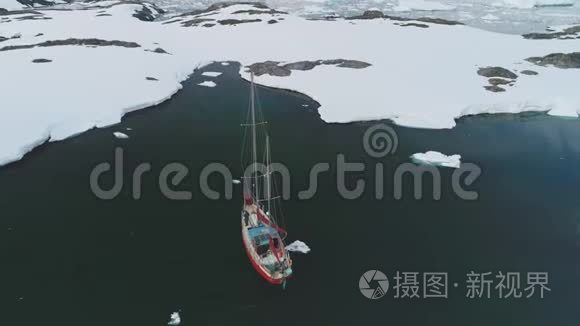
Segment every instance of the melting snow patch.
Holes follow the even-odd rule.
[[[303,242],[298,240],[297,240],[292,243],[286,246],[285,249],[291,252],[298,252],[306,254],[312,250]]]
[[[203,72],[202,74],[203,76],[212,77],[217,77],[221,75],[223,73],[219,72]]]
[[[222,62],[221,65],[224,66],[229,66],[229,62]]]
[[[200,86],[211,87],[215,87],[216,85],[216,83],[212,81],[204,81],[204,82],[197,84]]]
[[[436,166],[440,166],[454,168],[459,168],[461,163],[460,160],[462,155],[454,155],[448,156],[439,152],[433,151],[429,151],[425,153],[418,153],[414,154],[410,157],[415,163],[420,164]]]
[[[176,326],[180,325],[181,321],[181,320],[180,316],[178,312],[173,312],[170,317],[170,322],[169,320],[168,325],[172,326]]]
[[[233,182],[231,183],[236,184],[241,184],[241,181],[236,179],[235,179],[231,181]]]
[[[121,139],[127,139],[130,137],[126,134],[121,132],[114,132],[113,134],[116,138]]]

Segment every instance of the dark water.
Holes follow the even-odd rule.
[[[90,131],[78,137],[40,148],[16,164],[0,169],[0,325],[166,325],[171,312],[181,310],[182,325],[371,325],[574,325],[580,323],[580,189],[580,122],[535,115],[476,117],[463,119],[454,130],[422,130],[394,127],[400,140],[397,153],[378,161],[367,156],[360,143],[364,132],[371,124],[325,125],[319,118],[313,101],[297,94],[260,88],[261,102],[270,124],[274,159],[287,165],[292,173],[292,200],[283,202],[290,241],[301,239],[313,248],[309,255],[294,255],[294,276],[286,290],[268,285],[252,270],[241,244],[239,216],[241,189],[235,186],[233,200],[208,200],[200,192],[198,174],[207,163],[222,162],[239,176],[241,127],[248,97],[248,84],[239,78],[236,66],[212,66],[209,71],[224,70],[216,89],[194,86],[203,79],[197,72],[176,97],[158,107],[131,114],[118,126]],[[342,200],[336,189],[336,154],[343,153],[349,161],[365,162],[370,168],[380,161],[385,165],[386,183],[398,164],[409,162],[410,154],[428,150],[462,154],[464,162],[477,163],[484,172],[472,187],[480,193],[477,201],[461,201],[450,189],[451,170],[441,169],[443,184],[441,200],[415,200],[407,187],[402,200],[395,200],[388,186],[383,200],[374,200],[374,175],[371,168],[367,172],[349,175],[349,185],[359,177],[368,181],[368,189],[360,200]],[[369,269],[381,269],[391,280],[395,272],[449,272],[449,299],[395,299],[391,288],[384,298],[372,301],[361,296],[358,286],[360,276]],[[473,272],[549,272],[551,290],[544,299],[466,299],[465,273]],[[125,186],[118,197],[110,201],[98,200],[90,190],[89,175],[95,164],[113,160],[115,147],[125,148],[124,172]],[[164,164],[181,161],[191,172],[176,189],[193,191],[193,201],[170,201],[160,194],[157,177]],[[332,170],[320,176],[318,193],[312,200],[296,200],[296,193],[307,188],[309,167],[319,162],[329,162]],[[135,166],[150,161],[153,170],[144,176],[142,200],[132,200],[131,176]],[[128,141],[114,138],[111,133],[131,128]],[[217,189],[224,184],[218,176],[209,180]],[[112,184],[112,175],[105,176],[103,185]]]

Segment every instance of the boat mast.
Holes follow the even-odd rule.
[[[252,133],[252,160],[254,176],[255,188],[255,193],[257,205],[259,208],[259,184],[258,179],[257,156],[257,152],[256,129],[256,124],[255,103],[254,76],[253,72],[250,72],[251,78],[251,115],[252,123],[251,121]]]
[[[270,166],[271,162],[270,161],[270,148],[269,137],[267,134],[266,139],[266,165],[267,163],[266,170],[267,194],[267,210],[268,214],[271,214],[271,184],[270,173],[271,175]]]

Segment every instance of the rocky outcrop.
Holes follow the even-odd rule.
[[[232,13],[233,14],[246,14],[253,15],[268,14],[272,15],[279,14],[288,14],[287,12],[275,10],[276,9],[270,9],[268,10],[239,10]]]
[[[158,79],[153,77],[146,77],[146,80],[151,81],[158,81]]]
[[[574,52],[572,53],[555,53],[547,55],[543,57],[535,57],[527,58],[526,60],[540,66],[553,66],[558,68],[565,69],[576,68],[576,69],[580,68],[580,52]]]
[[[203,14],[209,13],[225,8],[235,5],[250,5],[257,9],[271,9],[266,5],[260,2],[238,1],[239,2],[233,1],[227,2],[221,2],[215,3],[204,9],[195,10],[185,13],[179,16],[195,16]]]
[[[335,59],[330,60],[301,61],[280,65],[280,62],[270,61],[249,65],[248,67],[254,74],[258,76],[266,74],[273,76],[283,77],[291,75],[292,70],[306,71],[311,70],[320,65],[334,65],[341,68],[362,69],[370,66],[371,64],[357,60]]]
[[[142,21],[149,21],[147,22],[153,21],[165,12],[165,11],[153,4],[149,3],[140,3],[142,4],[142,8],[140,10],[136,10],[132,17],[134,17]]]
[[[489,91],[497,93],[498,92],[503,92],[507,91],[503,88],[496,85],[491,85],[493,86],[484,86],[485,89]]]
[[[52,62],[52,60],[41,58],[36,59],[32,60],[33,63],[47,63]]]
[[[144,51],[146,51],[160,54],[171,54],[169,53],[162,48],[158,47],[158,48],[151,50],[148,49]]]
[[[519,77],[514,73],[507,69],[500,67],[484,67],[479,69],[477,73],[482,76],[490,78],[495,77],[499,77],[509,79],[515,79]]]
[[[387,15],[380,11],[376,10],[369,10],[360,15],[359,15],[344,18],[350,20],[358,20],[381,19],[387,19],[395,21],[402,21],[406,22],[417,21],[427,23],[439,24],[444,25],[464,25],[463,23],[456,21],[448,20],[440,18],[425,17],[415,18],[409,18],[397,16]],[[415,26],[418,27],[424,27],[422,26]]]
[[[41,43],[24,45],[17,45],[7,46],[0,48],[0,51],[8,51],[13,50],[28,49],[36,47],[44,47],[63,46],[67,45],[88,46],[116,46],[130,48],[136,48],[141,46],[135,42],[131,42],[121,41],[115,40],[111,41],[99,39],[81,39],[71,38],[64,40],[56,40],[46,41]]]
[[[532,33],[524,34],[523,37],[527,39],[541,40],[550,39],[559,39],[563,40],[570,39],[580,39],[580,25],[576,26],[570,27],[559,32],[543,33]]]
[[[244,20],[232,19],[226,19],[224,20],[219,20],[218,23],[222,25],[236,25],[240,24],[249,23],[261,22],[263,20],[259,19],[248,19]]]
[[[380,19],[385,18],[385,16],[382,11],[374,10],[367,10],[369,11],[365,11],[362,15],[347,17],[344,19],[351,20],[363,20],[376,19]]]
[[[279,62],[271,61],[265,61],[267,62],[255,63],[248,66],[249,70],[255,74],[256,76],[260,76],[266,74],[273,76],[283,77],[285,76],[289,76],[291,73],[290,69],[279,66]]]
[[[493,86],[502,85],[507,85],[513,83],[513,80],[509,80],[501,78],[491,78],[487,81]]]
[[[526,75],[530,75],[530,76],[534,75],[538,75],[538,72],[531,70],[524,70],[520,72],[521,74]]]
[[[429,26],[425,24],[415,23],[404,23],[406,24],[402,24],[399,26],[406,27],[415,27],[424,28],[428,28]]]

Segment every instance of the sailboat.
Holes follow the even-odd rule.
[[[292,274],[292,261],[288,252],[285,248],[285,240],[287,233],[278,223],[276,218],[279,207],[274,201],[280,198],[273,196],[275,188],[272,178],[269,137],[265,129],[266,121],[257,121],[256,104],[256,92],[253,73],[251,73],[250,98],[250,105],[247,123],[242,125],[251,133],[251,144],[250,171],[244,177],[243,205],[241,215],[242,237],[244,247],[251,264],[258,274],[271,284],[282,285],[285,289],[287,280]],[[258,127],[265,138],[260,140],[264,145],[264,158],[263,162],[258,162]],[[260,172],[258,168],[259,163],[265,166],[265,171]]]

